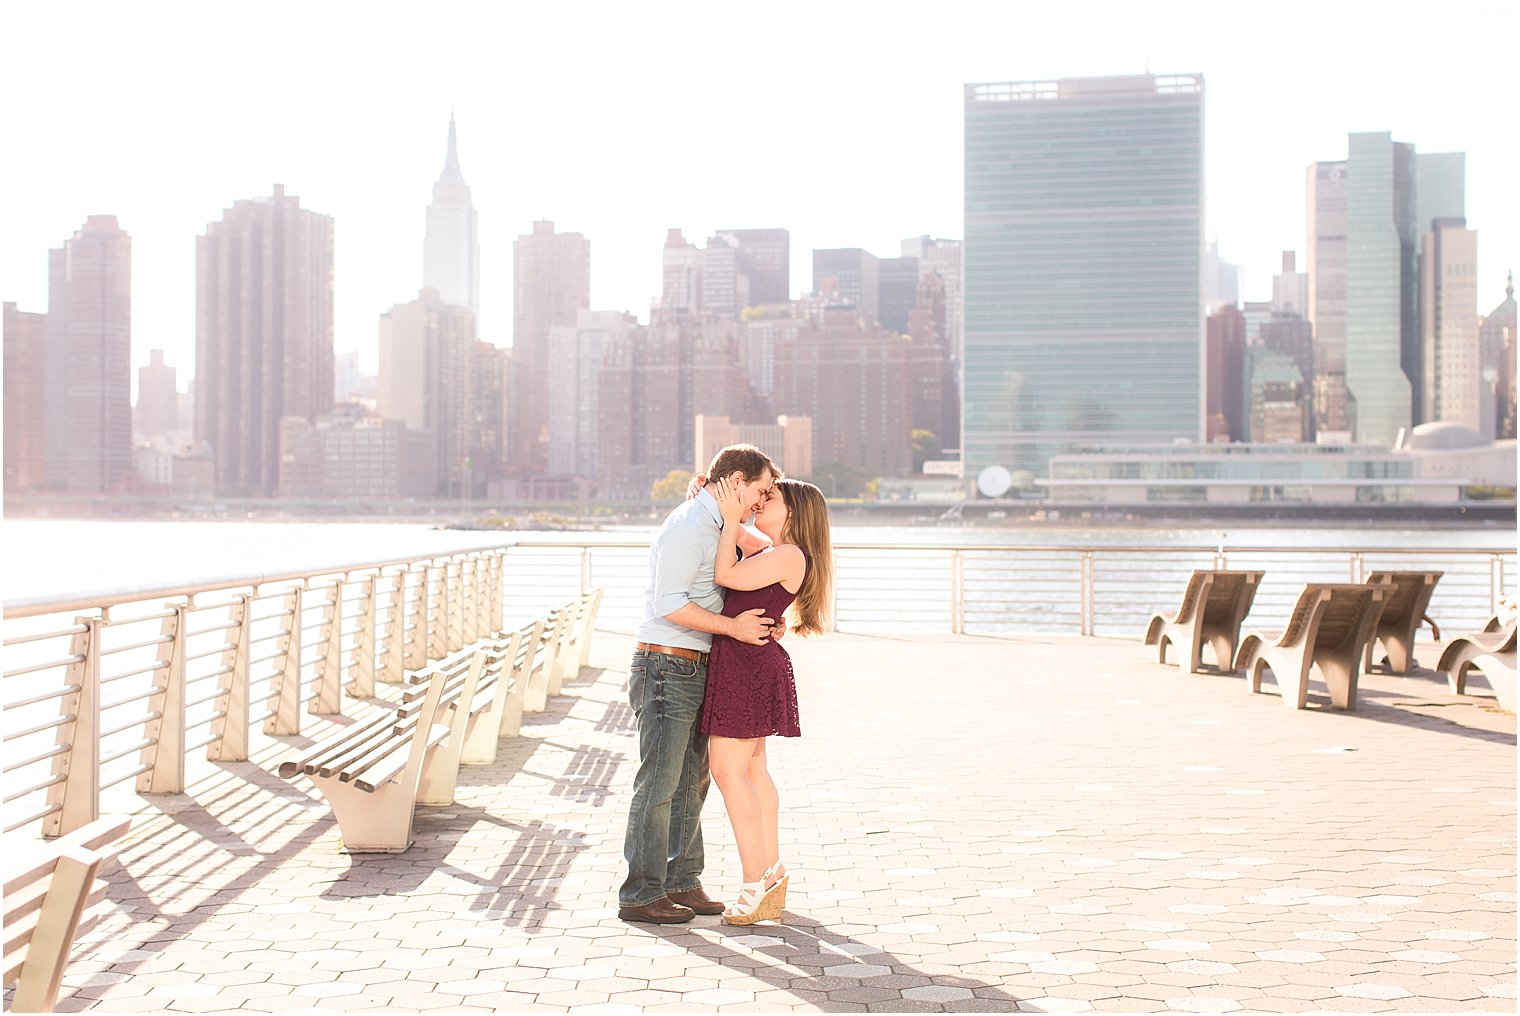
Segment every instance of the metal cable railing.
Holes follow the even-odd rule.
[[[646,542],[555,543],[501,545],[423,557],[380,560],[279,575],[244,575],[193,583],[7,602],[3,692],[4,827],[7,832],[37,823],[48,836],[69,831],[98,816],[102,794],[117,786],[136,794],[181,792],[189,764],[246,760],[252,726],[276,737],[300,733],[304,714],[341,714],[346,701],[374,697],[377,684],[391,683],[497,628],[515,626],[596,587],[603,588],[602,627],[631,631],[641,619],[649,551]],[[1151,611],[1173,608],[1191,570],[1210,566],[1265,570],[1248,624],[1270,626],[1284,618],[1307,581],[1361,581],[1374,570],[1442,570],[1428,613],[1452,631],[1479,628],[1515,580],[1515,552],[1509,548],[1445,550],[1299,547],[906,545],[846,543],[837,546],[832,621],[837,630],[862,633],[1071,634],[1138,637]]]

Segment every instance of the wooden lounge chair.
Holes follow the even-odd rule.
[[[1379,571],[1371,574],[1367,582],[1375,584],[1391,583],[1394,589],[1386,598],[1372,634],[1368,639],[1363,669],[1370,672],[1373,666],[1375,643],[1381,639],[1387,654],[1385,673],[1407,674],[1414,664],[1413,651],[1418,628],[1427,610],[1434,589],[1443,572],[1425,572]]]
[[[1181,666],[1185,655],[1189,672],[1200,673],[1202,647],[1206,643],[1212,646],[1218,670],[1230,670],[1234,660],[1242,622],[1250,609],[1263,573],[1258,571],[1197,570],[1191,574],[1180,608],[1173,614],[1156,613],[1149,621],[1145,637],[1145,645],[1158,645],[1159,662],[1165,665],[1168,645],[1173,644],[1177,651],[1177,664]]]
[[[1235,666],[1246,671],[1250,692],[1260,692],[1262,672],[1270,667],[1279,687],[1285,707],[1302,709],[1306,707],[1310,666],[1318,666],[1328,688],[1333,706],[1350,711],[1355,709],[1358,678],[1365,647],[1384,599],[1392,592],[1392,584],[1313,584],[1306,586],[1295,605],[1286,628],[1281,631],[1252,631],[1242,639]]]
[[[1456,694],[1465,694],[1467,676],[1473,668],[1478,669],[1487,679],[1501,707],[1508,712],[1517,712],[1517,685],[1516,621],[1512,616],[1501,630],[1476,633],[1455,637],[1444,649],[1437,668],[1446,673],[1450,689]]]

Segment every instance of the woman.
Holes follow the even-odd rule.
[[[745,925],[778,918],[785,904],[787,874],[779,856],[779,796],[767,769],[766,738],[771,735],[800,737],[795,685],[789,655],[776,640],[753,646],[716,635],[711,650],[700,730],[709,736],[710,770],[724,797],[740,855],[744,881],[737,901],[723,913],[724,923]],[[715,491],[724,522],[715,561],[715,581],[729,590],[722,613],[730,617],[759,606],[776,619],[790,608],[794,634],[821,634],[833,567],[827,504],[817,486],[802,481],[780,479],[754,517],[754,525],[772,544],[739,560],[737,551],[745,507],[723,480]]]

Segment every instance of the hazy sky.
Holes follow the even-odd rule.
[[[376,366],[378,315],[420,287],[425,208],[443,161],[450,106],[457,112],[461,163],[480,217],[482,338],[510,344],[512,240],[540,217],[591,239],[593,307],[646,314],[660,287],[660,248],[670,226],[700,244],[715,228],[784,227],[792,231],[792,291],[808,290],[812,248],[856,246],[894,257],[904,236],[962,237],[962,84],[1110,74],[1200,72],[1206,76],[1207,232],[1227,259],[1246,266],[1246,299],[1266,298],[1283,249],[1304,248],[1304,168],[1312,161],[1345,157],[1347,131],[1389,131],[1423,151],[1467,151],[1467,217],[1479,232],[1480,314],[1502,300],[1505,270],[1520,265],[1515,75],[1520,2],[1452,0],[1436,5],[1317,2],[875,2],[307,3],[7,3],[0,6],[0,100],[6,155],[0,162],[0,297],[34,311],[46,310],[46,256],[94,214],[116,214],[133,239],[133,366],[161,347],[183,381],[194,372],[194,239],[235,200],[270,194],[275,182],[336,221],[336,349],[359,349],[367,370]]]

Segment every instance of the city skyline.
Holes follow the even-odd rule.
[[[1266,296],[1282,249],[1304,250],[1304,168],[1345,156],[1348,133],[1386,130],[1427,150],[1467,152],[1469,222],[1480,232],[1478,302],[1482,310],[1502,301],[1505,274],[1520,258],[1520,224],[1511,187],[1517,142],[1488,96],[1504,95],[1505,27],[1520,20],[1509,4],[1448,4],[1447,17],[1415,34],[1332,8],[1280,2],[1233,34],[1216,8],[1189,3],[1106,9],[1098,38],[1068,14],[1044,11],[1017,40],[977,31],[979,5],[950,5],[929,24],[890,4],[868,25],[848,3],[819,10],[783,7],[741,35],[722,31],[695,6],[664,3],[657,36],[638,12],[609,7],[597,38],[574,39],[576,60],[558,60],[556,46],[522,45],[503,58],[483,32],[464,33],[446,58],[409,50],[416,27],[393,6],[357,26],[335,11],[299,9],[304,34],[279,36],[290,60],[320,60],[332,38],[346,39],[321,66],[328,88],[257,73],[263,19],[239,23],[249,45],[209,63],[223,88],[184,89],[200,65],[149,37],[123,47],[137,23],[109,6],[62,24],[50,10],[6,12],[17,34],[37,41],[0,70],[10,95],[58,61],[92,69],[10,112],[12,131],[39,140],[49,159],[8,165],[0,289],[24,311],[46,310],[46,250],[91,214],[115,214],[134,240],[133,365],[159,347],[185,380],[194,366],[194,238],[236,201],[282,183],[308,207],[335,219],[335,347],[359,350],[366,370],[376,369],[379,315],[420,288],[424,218],[452,105],[480,223],[481,339],[505,346],[511,337],[511,243],[541,217],[588,238],[594,248],[591,307],[646,316],[661,287],[660,244],[671,226],[698,242],[723,228],[781,227],[792,231],[792,295],[810,286],[810,250],[858,247],[891,259],[905,236],[962,237],[960,90],[968,82],[1106,75],[1161,68],[1201,71],[1205,77],[1206,236],[1246,272],[1245,299]],[[570,40],[578,26],[565,14],[440,5],[438,23],[488,23],[515,38]],[[810,70],[698,87],[704,55],[726,46],[757,60],[770,51]],[[195,8],[188,30],[216,33],[219,14]],[[1346,38],[1380,63],[1346,61]],[[688,132],[666,128],[677,98]],[[915,61],[885,59],[912,43]],[[881,52],[881,62],[840,53]],[[387,63],[405,56],[407,75]]]

